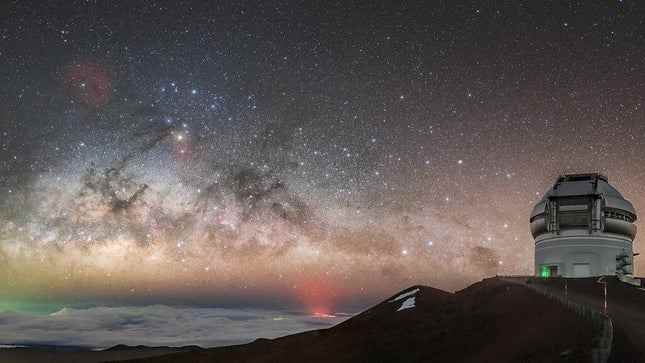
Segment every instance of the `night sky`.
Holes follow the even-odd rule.
[[[645,210],[645,116],[642,91],[645,85],[645,12],[636,1],[605,1],[592,5],[582,1],[435,1],[398,3],[305,1],[220,2],[156,1],[125,2],[89,1],[7,1],[0,10],[0,307],[19,309],[36,304],[101,306],[166,305],[286,309],[321,315],[359,310],[415,283],[453,290],[492,274],[533,274],[533,243],[527,226],[530,209],[560,173],[602,171],[638,211]],[[637,274],[645,271],[636,257]],[[640,253],[638,236],[633,250]]]

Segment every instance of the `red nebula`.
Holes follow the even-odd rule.
[[[190,134],[184,132],[180,132],[173,135],[174,141],[174,155],[177,161],[186,161],[192,159],[193,151],[193,147],[192,138]]]
[[[66,69],[63,80],[66,88],[71,95],[85,105],[98,108],[107,104],[110,100],[112,93],[112,83],[110,74],[105,67],[97,63],[91,62],[74,63]]]

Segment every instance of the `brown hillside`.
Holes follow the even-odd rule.
[[[348,320],[332,328],[301,333],[271,340],[261,339],[249,344],[215,348],[197,352],[181,353],[140,360],[135,362],[425,362],[548,362],[588,360],[592,342],[592,324],[578,317],[559,304],[523,286],[494,279],[486,279],[454,294],[423,286],[413,286]],[[398,311],[404,301],[414,296],[414,307]],[[417,290],[415,294],[393,301],[397,296]]]

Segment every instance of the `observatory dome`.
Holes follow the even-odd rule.
[[[631,203],[624,198],[608,181],[606,176],[595,173],[589,174],[571,174],[560,176],[553,186],[535,206],[530,216],[530,227],[535,243],[535,272],[540,276],[586,277],[604,275],[633,274],[632,262],[633,254],[632,243],[636,234],[636,213]]]

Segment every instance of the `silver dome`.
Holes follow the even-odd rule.
[[[621,195],[613,186],[608,183],[608,178],[604,175],[592,173],[593,174],[572,174],[560,176],[556,181],[552,188],[547,191],[541,201],[536,204],[530,215],[531,231],[534,238],[538,239],[540,235],[551,232],[557,232],[563,229],[579,229],[586,226],[590,233],[597,231],[602,231],[626,236],[632,241],[636,234],[636,227],[633,223],[637,220],[636,212],[632,204]],[[577,214],[578,223],[564,224],[555,215],[559,213],[564,214]],[[586,217],[587,221],[581,220]]]
[[[568,277],[580,277],[615,274],[629,274],[632,270],[631,262],[627,266],[617,267],[618,256],[628,256],[631,261],[632,254],[632,243],[636,235],[636,212],[632,204],[628,201],[610,184],[606,176],[595,173],[588,174],[572,174],[560,176],[533,209],[530,216],[530,228],[535,241],[535,266],[537,274],[543,276],[558,275]]]

